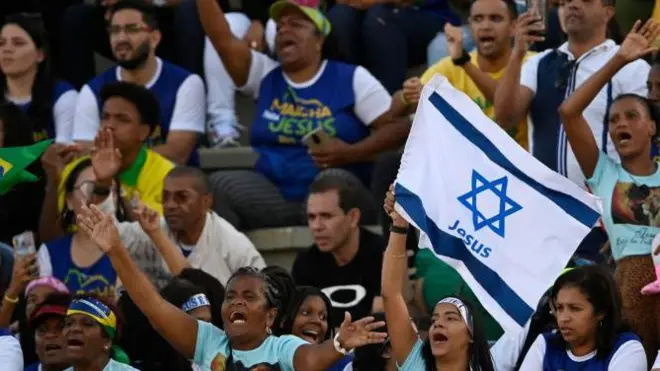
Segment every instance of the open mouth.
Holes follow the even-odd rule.
[[[247,318],[246,314],[241,312],[236,311],[231,313],[230,312],[229,319],[230,323],[235,324],[245,324],[247,320]]]
[[[84,342],[80,340],[76,339],[69,339],[67,342],[67,347],[70,349],[80,349],[84,346]]]
[[[292,40],[282,40],[279,45],[281,51],[284,51],[289,50],[295,47],[296,43]]]
[[[319,335],[320,335],[318,331],[312,330],[303,330],[302,335],[303,339],[304,339],[313,344],[318,343]]]
[[[436,333],[432,335],[432,342],[437,344],[441,344],[445,343],[449,340],[447,336],[441,333]]]
[[[483,36],[478,38],[478,40],[481,45],[486,46],[490,46],[494,44],[495,40],[495,38],[491,36]]]
[[[621,144],[625,144],[626,143],[632,139],[632,135],[628,132],[618,132],[616,136],[617,141]]]
[[[50,353],[60,351],[62,348],[62,346],[58,344],[49,344],[45,346],[45,349],[46,353]]]

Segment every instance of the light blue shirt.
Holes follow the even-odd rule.
[[[103,369],[103,371],[140,371],[128,365],[124,364],[115,361],[111,359],[106,365]],[[65,370],[66,371],[74,371],[73,367],[71,367]]]
[[[397,368],[402,371],[417,371],[426,369],[425,362],[422,355],[423,341],[418,338],[403,364],[402,366],[397,365]]]
[[[233,362],[237,365],[242,364],[242,369],[250,369],[257,365],[264,364],[283,371],[294,371],[294,354],[299,347],[308,343],[303,339],[290,335],[278,336],[269,336],[258,348],[247,351],[232,350]],[[198,330],[194,361],[197,365],[214,370],[225,369],[224,365],[229,355],[229,339],[224,331],[209,323],[198,321]]]
[[[660,167],[654,174],[647,176],[635,176],[627,172],[621,165],[601,152],[592,178],[587,181],[593,193],[603,199],[603,219],[610,241],[612,254],[615,260],[630,256],[651,255],[651,243],[656,234],[660,233]]]

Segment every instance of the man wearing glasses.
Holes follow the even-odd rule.
[[[161,34],[151,8],[141,2],[125,0],[116,4],[110,11],[108,31],[112,52],[119,66],[111,68],[84,85],[79,96],[74,123],[73,139],[78,142],[89,143],[94,139],[99,127],[100,118],[99,95],[103,86],[120,80],[146,86],[157,98],[160,105],[161,121],[152,134],[148,143],[155,151],[176,163],[198,165],[199,160],[196,148],[198,136],[204,133],[205,113],[205,92],[203,83],[200,77],[156,57],[155,52],[161,40]]]

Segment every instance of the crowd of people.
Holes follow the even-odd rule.
[[[54,141],[28,169],[40,180],[18,184],[0,197],[0,369],[9,371],[234,370],[362,371],[423,370],[491,371],[592,370],[660,370],[660,182],[658,133],[660,94],[660,2],[634,9],[613,0],[549,0],[547,9],[512,0],[454,0],[166,0],[34,1],[0,3],[0,147],[24,147],[46,140]],[[506,334],[459,273],[436,256],[395,208],[394,181],[423,88],[436,75],[443,76],[535,159],[603,200],[602,217],[542,299],[522,332]],[[269,264],[245,233],[255,229],[306,225],[315,244],[297,254],[291,270]],[[237,147],[243,134],[258,157],[253,169],[204,171],[198,149]],[[247,127],[238,124],[235,95],[244,93],[256,101],[254,121]],[[95,52],[112,59],[117,65],[105,71],[96,71]],[[410,67],[429,65],[421,76],[410,76]],[[366,227],[382,225],[382,234]]]

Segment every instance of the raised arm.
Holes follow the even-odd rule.
[[[152,241],[164,259],[172,275],[177,276],[185,269],[192,267],[179,248],[173,242],[165,232],[161,226],[161,219],[159,214],[154,210],[149,208],[140,202],[135,210],[135,214],[140,225],[144,232]]]
[[[407,260],[406,241],[407,233],[400,233],[408,228],[408,223],[394,209],[394,200],[393,187],[391,186],[385,198],[385,210],[392,219],[392,231],[389,238],[389,242],[384,255],[382,273],[382,296],[388,328],[397,329],[390,337],[393,355],[399,365],[403,364],[417,341],[417,334],[412,325],[406,303],[403,294],[403,290],[407,274]]]
[[[141,272],[122,243],[113,219],[112,215],[103,214],[95,204],[88,207],[84,206],[82,211],[78,218],[78,224],[82,232],[88,234],[98,247],[108,255],[114,268],[128,293],[135,303],[146,316],[157,331],[180,353],[189,359],[194,358],[198,327],[196,320],[162,298],[145,274]]]
[[[592,178],[598,161],[599,151],[597,144],[589,125],[583,115],[584,111],[594,99],[602,88],[613,78],[616,73],[628,63],[657,49],[650,46],[660,31],[658,25],[650,19],[640,30],[641,22],[637,21],[615,55],[599,70],[595,73],[564,101],[558,110],[570,144],[575,154],[577,160],[586,178]]]
[[[510,59],[504,74],[497,84],[493,101],[496,114],[496,121],[504,130],[509,130],[517,126],[527,114],[533,98],[534,92],[528,87],[521,85],[521,70],[523,65],[523,61],[530,46],[534,42],[541,42],[545,38],[541,36],[536,36],[530,33],[535,31],[537,32],[545,30],[542,22],[538,22],[538,17],[529,13],[525,13],[519,17],[517,24],[516,38],[515,45],[511,54]]]
[[[226,70],[236,86],[240,87],[245,85],[248,79],[252,58],[249,45],[245,42],[234,37],[226,20],[224,12],[221,9],[216,0],[196,0],[197,4],[200,21],[207,35],[222,61]]]

